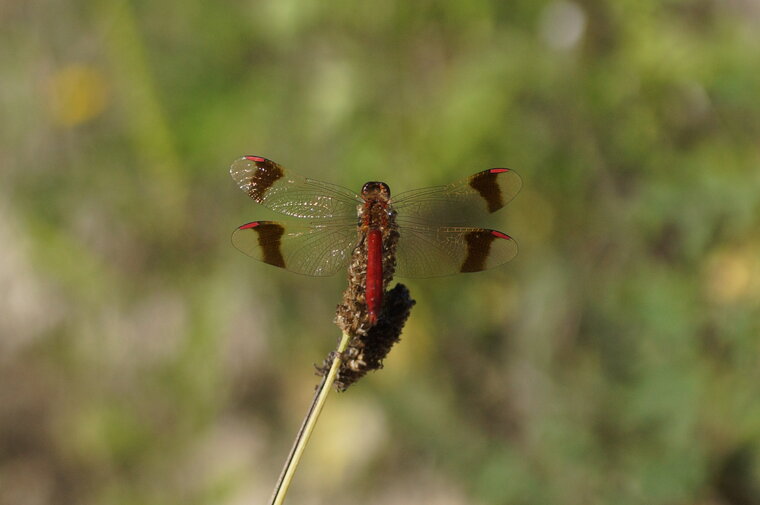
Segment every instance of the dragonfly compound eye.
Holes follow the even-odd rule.
[[[362,196],[367,197],[373,197],[377,195],[383,196],[386,198],[390,198],[390,191],[389,187],[386,183],[373,181],[365,183],[362,189]]]

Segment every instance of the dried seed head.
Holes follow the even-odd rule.
[[[411,298],[408,288],[402,284],[398,284],[385,294],[383,308],[376,324],[368,328],[365,332],[355,335],[342,355],[342,361],[334,384],[338,391],[344,391],[352,384],[372,370],[377,370],[383,367],[383,362],[394,344],[400,340],[400,335],[412,308],[416,302]],[[321,366],[316,368],[318,375],[323,376],[329,371],[334,355],[331,353]]]

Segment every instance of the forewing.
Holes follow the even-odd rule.
[[[232,242],[235,247],[244,253],[258,260],[301,274],[313,276],[331,276],[346,265],[358,241],[356,226],[352,226],[345,223],[314,223],[303,225],[270,221],[256,221],[241,226],[232,234]]]
[[[278,164],[265,158],[254,156],[245,156],[232,163],[230,170],[230,174],[240,187],[245,192],[256,202],[276,212],[294,217],[314,219],[357,217],[357,207],[361,202],[361,198],[346,188],[304,177],[285,169]]]
[[[502,208],[518,194],[522,186],[521,179],[517,173],[509,169],[495,168],[480,172],[466,178],[447,185],[418,189],[401,193],[391,201],[400,219],[413,221],[419,218],[423,222],[435,222],[441,224],[469,223],[474,219],[488,215]]]
[[[400,234],[396,255],[396,275],[403,277],[432,277],[464,272],[475,272],[491,268],[507,262],[516,256],[518,249],[516,242],[507,235],[495,230],[470,227],[435,227],[420,225],[409,225],[398,228]]]

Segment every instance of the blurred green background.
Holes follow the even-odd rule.
[[[448,182],[490,167],[511,167],[521,173],[525,189],[491,225],[516,237],[522,250],[514,261],[492,272],[407,282],[418,303],[385,368],[329,400],[288,498],[292,504],[649,504],[750,505],[760,503],[760,4],[757,0],[490,1],[484,0],[337,2],[282,0],[202,2],[197,0],[8,2],[0,2],[0,293],[0,504],[265,504],[317,382],[312,367],[334,347],[339,333],[331,321],[346,280],[302,277],[253,261],[230,246],[229,233],[245,221],[270,217],[235,186],[228,174],[229,162],[246,153],[266,156],[305,175],[357,189],[367,180],[384,180],[396,191]]]

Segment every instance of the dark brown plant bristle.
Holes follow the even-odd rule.
[[[355,334],[352,338],[342,356],[342,362],[335,380],[334,385],[338,391],[343,391],[370,371],[379,369],[383,367],[383,362],[394,344],[399,341],[401,332],[410,314],[411,309],[416,302],[411,298],[408,288],[402,284],[397,284],[394,288],[385,293],[382,312],[376,323],[365,332]],[[332,352],[317,370],[318,375],[325,376],[329,370],[334,356]]]

